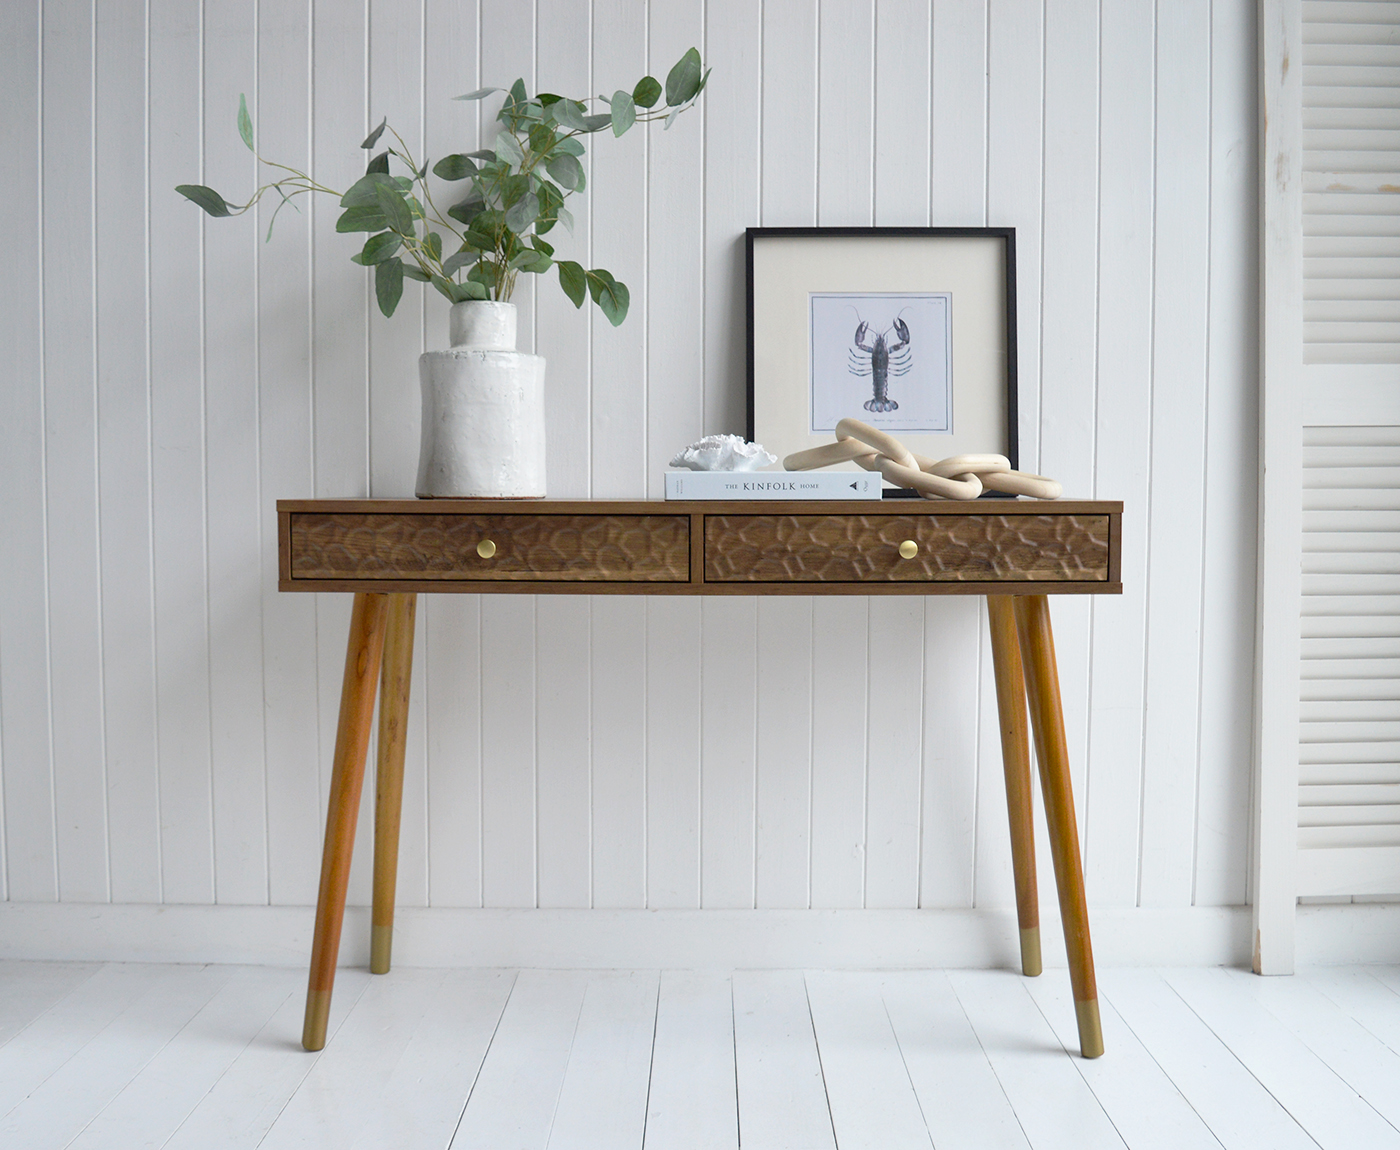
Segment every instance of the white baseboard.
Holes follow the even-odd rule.
[[[1400,964],[1400,903],[1356,903],[1352,904],[1304,905],[1297,907],[1296,940],[1296,959],[1298,966],[1361,963]]]
[[[488,910],[400,908],[396,916],[394,962],[412,966],[579,968],[815,968],[819,969],[1014,968],[1020,966],[1014,911],[924,910]],[[311,946],[312,910],[304,907],[0,903],[0,959],[18,959],[303,965]],[[1103,966],[1248,964],[1250,951],[1248,907],[1179,909],[1101,908],[1090,912],[1096,961]],[[368,909],[348,909],[340,957],[342,966],[368,964]],[[1045,965],[1065,965],[1057,918],[1042,918]],[[1379,936],[1373,931],[1357,937],[1357,943]]]

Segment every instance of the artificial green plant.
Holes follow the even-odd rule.
[[[455,98],[472,102],[505,91],[494,148],[442,157],[430,169],[441,180],[465,184],[466,194],[443,212],[437,206],[427,179],[428,161],[419,164],[398,132],[383,121],[359,146],[372,152],[386,130],[398,144],[372,156],[365,174],[342,195],[293,167],[264,159],[256,150],[246,99],[240,97],[237,127],[244,142],[262,164],[291,174],[259,187],[246,204],[232,205],[207,185],[179,185],[176,190],[216,218],[246,213],[270,190],[281,196],[268,230],[283,206],[310,191],[337,195],[344,210],[337,222],[337,232],[370,234],[352,261],[374,269],[377,302],[384,315],[391,317],[402,295],[404,278],[430,283],[450,301],[510,300],[519,272],[540,274],[557,267],[561,288],[577,308],[589,294],[614,326],[626,318],[630,297],[626,286],[601,267],[587,270],[575,261],[554,259],[554,248],[542,238],[559,222],[572,232],[573,217],[564,205],[568,197],[585,189],[582,137],[609,127],[619,137],[636,124],[664,118],[666,127],[695,102],[709,77],[693,47],[671,68],[664,85],[647,75],[632,90],[596,97],[608,110],[590,114],[588,102],[543,93],[530,98],[520,78],[508,89],[484,88]],[[408,174],[393,174],[391,161],[397,161]]]

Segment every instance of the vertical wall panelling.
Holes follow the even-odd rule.
[[[1148,511],[1152,536],[1148,559],[1148,633],[1140,903],[1151,906],[1190,905],[1193,856],[1182,849],[1183,841],[1194,841],[1198,762],[1204,488],[1210,193],[1210,8],[1205,0],[1159,5],[1157,23],[1156,163],[1152,439],[1153,473]]]
[[[212,804],[214,827],[216,901],[234,903],[264,902],[267,896],[262,711],[261,591],[257,366],[257,271],[260,243],[254,220],[243,218],[232,224],[211,223],[205,233],[204,327],[205,337],[208,586]],[[257,5],[251,0],[225,0],[205,6],[204,118],[205,182],[243,203],[263,175],[235,127],[240,92],[257,104]]]
[[[818,223],[823,226],[859,226],[872,224],[875,132],[874,79],[874,0],[818,0],[817,121],[817,167]]]
[[[275,498],[407,494],[417,465],[417,353],[447,343],[447,303],[411,284],[393,320],[382,318],[329,196],[282,211],[269,244],[270,200],[246,220],[210,221],[172,189],[198,180],[242,199],[259,177],[235,127],[238,93],[247,92],[259,149],[343,189],[365,170],[359,142],[384,114],[428,161],[491,140],[500,96],[476,105],[451,99],[484,84],[606,95],[697,46],[714,70],[702,106],[674,124],[592,136],[575,232],[554,230],[560,256],[608,269],[631,286],[631,316],[621,328],[567,303],[553,275],[518,288],[522,345],[548,357],[549,485],[554,496],[656,496],[671,453],[701,432],[738,430],[744,403],[742,237],[746,225],[1010,225],[1017,229],[1021,464],[1062,479],[1070,494],[1125,499],[1124,596],[1052,607],[1093,904],[1238,904],[1245,891],[1245,696],[1252,678],[1254,323],[1252,0],[1045,6],[994,0],[691,0],[669,5],[628,0],[296,0],[52,0],[3,7],[3,75],[15,162],[0,179],[11,204],[34,204],[41,228],[11,246],[14,298],[0,321],[9,356],[0,393],[0,770],[0,894],[12,899],[305,904],[313,899],[345,648],[348,596],[276,593]],[[1006,907],[1013,903],[999,741],[983,606],[977,599],[439,596],[421,602],[398,892],[404,905],[609,908]],[[366,786],[350,900],[368,899],[373,786]]]
[[[757,675],[757,599],[723,596],[701,601],[701,681],[702,685],[700,818],[701,836],[701,906],[749,908],[755,905],[754,866],[756,698],[763,689]]]
[[[282,210],[270,237],[266,235],[278,203],[263,200],[255,219],[238,223],[257,249],[257,372],[259,436],[259,492],[256,509],[261,548],[262,700],[267,832],[267,897],[273,905],[304,905],[314,900],[319,871],[320,773],[316,715],[316,605],[313,597],[278,594],[275,498],[312,494],[311,285],[311,203],[303,196],[297,210]],[[310,5],[259,0],[256,89],[250,108],[257,146],[262,154],[306,171],[310,161]],[[231,136],[227,107],[217,129]]]
[[[918,904],[923,722],[927,687],[923,676],[924,604],[918,598],[883,596],[868,599],[868,711],[866,811],[866,905],[872,907],[906,907]],[[963,667],[968,662],[954,657],[954,662]]]
[[[674,121],[669,130],[650,129],[647,177],[647,290],[668,300],[667,307],[645,309],[647,361],[647,495],[655,499],[664,493],[664,469],[679,448],[701,436],[704,422],[703,386],[705,338],[704,245],[705,225],[705,112],[695,109]],[[702,0],[675,0],[649,9],[648,40],[649,71],[664,74],[687,49],[704,45],[704,26]]]
[[[583,596],[539,596],[536,601],[536,741],[537,749],[539,906],[588,908],[590,901],[589,866],[591,848],[588,813],[590,805],[590,599]]]
[[[1122,551],[1124,595],[1093,604],[1091,712],[1088,795],[1083,795],[1086,885],[1091,899],[1112,905],[1135,906],[1138,893],[1137,866],[1122,866],[1122,858],[1137,858],[1142,765],[1148,523],[1142,512],[1148,505],[1150,457],[1140,446],[1150,438],[1152,389],[1152,287],[1154,163],[1153,133],[1154,9],[1149,3],[1108,5],[1103,9],[1100,42],[1100,99],[1097,342],[1095,494],[1111,492],[1138,513],[1126,515]]]
[[[1255,65],[1257,26],[1255,6],[1211,4],[1211,143],[1209,331],[1207,370],[1204,539],[1199,768],[1193,902],[1198,905],[1239,905],[1246,901],[1251,730],[1241,719],[1252,710],[1253,684],[1231,669],[1248,665],[1254,650],[1256,495],[1258,416],[1257,301],[1258,297],[1257,132]]]
[[[42,337],[42,246],[38,228],[20,228],[12,248],[13,299],[0,312],[0,337],[15,375],[13,382],[0,388],[0,481],[8,495],[0,504],[0,535],[8,543],[0,552],[0,718],[0,769],[3,773],[5,897],[16,900],[47,901],[58,898],[51,753],[44,484],[45,463]],[[42,219],[43,205],[40,6],[34,3],[0,5],[0,89],[10,114],[8,132],[14,159],[0,170],[0,184],[7,202],[22,206],[34,219]]]
[[[812,906],[820,908],[863,906],[866,844],[865,817],[867,725],[868,614],[864,597],[820,597],[813,600],[812,641],[812,734],[810,860]]]
[[[984,218],[987,206],[984,181],[987,161],[987,0],[935,0],[933,7],[932,68],[932,138],[930,190],[933,222],[942,225],[976,226],[994,222]],[[887,30],[894,37],[902,34],[898,26]],[[911,29],[917,35],[918,24]]]
[[[419,612],[426,614],[425,643],[426,682],[414,692],[426,711],[428,776],[427,799],[429,898],[430,905],[465,907],[482,906],[482,719],[481,615],[479,595],[425,595]]]
[[[596,498],[637,498],[646,494],[648,484],[646,350],[649,285],[646,276],[647,201],[645,180],[648,146],[655,129],[642,127],[620,138],[592,138],[587,204],[592,242],[587,266],[604,268],[629,286],[631,304],[627,321],[614,329],[589,300],[587,304],[592,340],[591,380],[609,380],[607,387],[594,387],[591,398],[591,494]],[[647,72],[647,7],[627,0],[593,0],[593,87],[634,83]]]
[[[150,6],[149,111],[151,222],[150,257],[152,494],[162,885],[162,901],[177,903],[212,902],[214,894],[210,758],[209,669],[205,548],[205,427],[202,322],[203,213],[175,198],[161,199],[163,191],[183,182],[202,182],[202,23],[200,6],[185,0],[155,0]]]
[[[806,907],[809,902],[810,777],[812,758],[812,598],[778,596],[757,600],[757,727],[755,761],[755,902],[758,907]]]
[[[43,62],[43,130],[45,139],[69,139],[68,149],[44,149],[43,280],[45,415],[48,541],[49,615],[53,711],[53,751],[60,899],[82,901],[108,898],[105,755],[102,721],[101,613],[98,563],[95,304],[91,273],[94,250],[94,26],[91,6],[71,1],[47,8]]]
[[[932,116],[931,83],[931,0],[876,0],[875,16],[874,119],[874,224],[881,226],[921,226],[929,224],[931,177]],[[986,91],[980,79],[978,91]]]
[[[973,906],[975,823],[979,807],[977,793],[979,717],[982,704],[978,671],[981,661],[980,636],[986,625],[981,621],[981,600],[968,597],[928,598],[922,609],[922,695],[911,700],[906,695],[914,679],[906,661],[881,656],[908,681],[895,689],[893,702],[908,707],[922,701],[922,805],[919,851],[919,906]],[[884,721],[891,729],[903,730],[906,743],[913,734],[907,714],[890,705]],[[1004,813],[1004,800],[1001,809],[990,803],[987,813],[995,836],[995,817]],[[990,761],[990,775],[1000,776],[997,761]],[[920,621],[916,615],[907,621],[916,627]],[[996,710],[991,696],[986,696],[992,712]],[[878,704],[872,698],[872,716]]]
[[[590,494],[590,312],[575,308],[558,286],[557,272],[552,271],[539,279],[535,296],[536,352],[546,357],[547,489],[553,497],[582,498]],[[600,77],[598,85],[592,83],[590,0],[539,0],[537,58],[540,89],[575,97],[611,91],[634,82],[637,77]],[[573,232],[558,225],[544,238],[557,249],[559,259],[573,259],[587,266],[591,231],[590,192],[586,185],[582,200],[575,200]],[[610,131],[588,138],[588,151],[610,148],[615,141]],[[587,626],[587,604],[571,598],[582,622]],[[585,178],[588,183],[590,159],[585,155]],[[643,127],[633,127],[636,134],[648,130]]]
[[[645,905],[651,908],[692,908],[700,905],[701,879],[700,872],[702,727],[705,681],[702,675],[702,601],[688,598],[652,597],[645,601],[646,736],[645,759]]]
[[[763,4],[761,41],[763,50],[760,84],[761,127],[759,163],[760,191],[760,219],[755,222],[764,226],[814,226],[817,222],[818,115],[817,54],[817,0],[803,0],[789,4]]]
[[[653,666],[648,639],[650,605],[659,601],[607,594],[591,599],[591,709],[593,738],[591,804],[583,813],[588,818],[591,836],[592,906],[604,908],[647,906],[648,762],[666,763],[667,737],[673,737],[683,746],[694,748],[696,735],[694,690],[698,690],[698,652],[658,651],[659,661]],[[653,753],[651,718],[653,707],[658,708],[658,742]],[[682,662],[679,671],[672,664],[689,654],[695,657],[688,674]],[[673,700],[682,709],[677,713],[668,709]]]
[[[745,424],[746,334],[744,274],[744,231],[760,219],[759,191],[761,110],[760,97],[763,7],[744,0],[706,0],[705,43],[699,46],[707,65],[719,59],[723,79],[706,88],[698,115],[704,117],[703,157],[705,249],[704,253],[703,346],[704,382],[703,432],[708,433],[742,433]]]
[[[535,596],[495,595],[483,598],[481,646],[483,888],[485,905],[496,907],[531,907],[536,903],[536,764],[533,721],[536,708],[534,642]]]
[[[96,338],[98,350],[98,474],[101,559],[102,637],[111,898],[116,902],[150,903],[160,900],[150,508],[150,421],[147,362],[146,197],[146,23],[144,3],[129,1],[97,8],[96,73]]]

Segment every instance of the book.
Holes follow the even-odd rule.
[[[830,500],[881,499],[882,479],[878,474],[840,471],[814,472],[699,472],[682,470],[665,472],[665,498],[669,500]]]

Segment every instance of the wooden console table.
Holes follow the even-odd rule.
[[[680,502],[440,500],[279,500],[279,590],[354,592],[329,802],[303,1037],[308,1051],[324,1046],[375,696],[381,694],[377,765],[371,971],[389,970],[416,596],[419,592],[714,595],[981,594],[987,595],[1004,761],[1023,973],[1039,975],[1041,960],[1031,803],[1029,731],[1035,739],[1082,1053],[1096,1058],[1103,1049],[1081,864],[1047,594],[1120,593],[1121,501]]]

